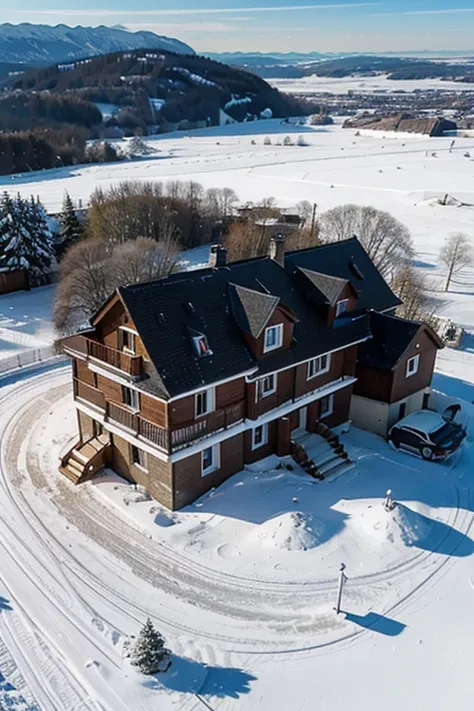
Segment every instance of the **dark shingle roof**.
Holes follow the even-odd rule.
[[[311,248],[287,253],[285,260],[285,267],[290,274],[294,274],[297,268],[309,270],[349,281],[358,293],[357,307],[359,311],[374,309],[381,311],[396,308],[401,302],[393,293],[388,285],[378,271],[359,241],[355,237],[347,240],[321,245]]]
[[[335,304],[338,297],[348,282],[347,279],[343,279],[299,267],[298,269],[310,282],[317,290],[322,297],[321,303],[328,303],[332,306]]]
[[[404,355],[423,324],[389,315],[370,312],[370,325],[373,338],[359,346],[358,362],[362,365],[388,371],[393,370]]]
[[[306,298],[291,276],[274,261],[267,257],[231,264],[226,267],[185,272],[152,282],[120,288],[119,293],[134,322],[152,362],[148,367],[149,378],[137,383],[137,387],[167,399],[253,369],[260,375],[287,367],[370,336],[368,315],[359,315],[336,328],[328,327],[322,316]],[[279,304],[298,318],[294,326],[294,339],[289,349],[278,349],[259,362],[255,361],[247,345],[238,321],[242,317],[252,321],[252,328],[258,330],[265,316]],[[212,354],[198,357],[189,334],[189,329],[205,336]],[[241,303],[243,313],[236,318],[234,314],[236,300]],[[254,314],[254,303],[259,303],[258,317]],[[243,308],[242,293],[247,311]],[[257,293],[258,297],[248,293]]]
[[[259,337],[272,315],[280,300],[279,297],[257,291],[235,284],[230,284],[229,292],[231,308],[237,323],[242,330],[255,338]]]

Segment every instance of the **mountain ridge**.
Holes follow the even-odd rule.
[[[74,27],[63,24],[54,25],[26,23],[15,24],[4,23],[0,25],[0,62],[47,65],[111,53],[117,51],[130,51],[143,48],[162,50],[183,54],[196,54],[189,45],[176,39],[146,31],[130,32],[122,28],[105,26],[87,27],[80,25]]]

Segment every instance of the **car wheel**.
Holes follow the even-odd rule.
[[[430,460],[433,458],[433,454],[432,450],[429,447],[425,446],[427,447],[423,447],[421,451],[422,458],[429,461]]]

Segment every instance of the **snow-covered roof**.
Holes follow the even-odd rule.
[[[422,410],[411,413],[396,424],[417,429],[427,433],[432,433],[441,427],[446,422],[439,413],[426,410]]]

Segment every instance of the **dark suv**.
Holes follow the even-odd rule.
[[[422,410],[413,413],[402,419],[391,428],[388,438],[395,448],[404,450],[409,453],[427,460],[440,460],[445,459],[457,450],[461,445],[466,436],[466,429],[460,424],[452,421],[448,421],[438,413],[427,410]]]

